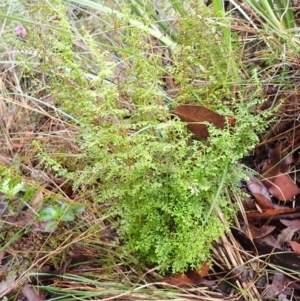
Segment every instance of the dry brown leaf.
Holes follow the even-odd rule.
[[[202,266],[197,272],[201,277],[205,277],[208,273],[210,268],[210,265],[206,262],[205,261],[202,265]]]
[[[2,153],[1,155],[0,153],[0,163],[1,163],[6,166],[9,166],[10,165],[12,160],[9,156]]]
[[[248,181],[247,185],[250,192],[251,192],[255,199],[258,204],[261,208],[262,209],[266,210],[267,209],[274,209],[274,205],[271,200],[269,193],[266,187],[257,179],[252,175],[249,175],[250,181]]]
[[[268,234],[270,235],[268,235],[258,239],[256,239],[256,241],[262,244],[273,247],[277,249],[282,249],[282,247],[281,247],[273,236],[273,235]]]
[[[193,280],[188,277],[184,274],[180,274],[182,273],[178,274],[177,274],[173,277],[165,278],[163,281],[169,284],[179,287],[183,287],[190,286],[194,284]]]
[[[41,294],[43,293],[37,293],[32,287],[28,285],[24,285],[23,289],[22,287],[22,292],[24,296],[29,300],[27,301],[44,301],[45,299],[45,297]]]
[[[274,204],[274,209],[277,210],[287,210],[292,209],[285,206],[278,205]]]
[[[286,156],[283,160],[283,164],[285,165],[289,165],[295,162],[295,160],[292,155],[290,155]]]
[[[271,152],[272,152],[268,161],[264,163],[264,165],[262,169],[262,175],[263,173],[265,179],[262,181],[265,186],[265,187],[269,188],[272,184],[273,178],[274,177],[280,172],[281,162],[282,155],[281,146],[278,146],[275,150],[271,150]]]
[[[246,211],[256,210],[256,208],[255,201],[250,197],[245,197],[243,201],[243,207],[245,210]]]
[[[264,185],[263,185],[261,181],[260,181],[254,176],[250,174],[249,177],[249,179],[251,180],[247,181],[247,186],[250,192],[253,193],[264,195],[264,196],[269,198],[270,197],[268,191]]]
[[[288,227],[281,231],[277,238],[277,242],[281,245],[285,242],[290,241],[292,240],[292,236],[293,238],[295,232],[299,230],[299,227],[295,227],[291,226],[292,227]]]
[[[268,100],[264,101],[260,106],[259,109],[263,111],[264,111],[270,108],[270,106],[271,108],[273,104],[273,100]]]
[[[14,124],[14,120],[15,110],[13,109],[11,110],[7,110],[4,114],[0,114],[2,115],[2,120],[4,124],[6,129],[7,129],[7,131],[10,129],[12,124]]]
[[[9,278],[0,282],[0,294],[5,293],[3,292],[8,292],[13,286],[15,282],[15,278],[16,280],[17,276],[12,276],[14,277],[9,277]]]
[[[265,164],[263,168],[262,172],[265,178],[262,182],[272,195],[279,200],[283,201],[287,201],[291,199],[300,192],[300,191],[296,184],[292,180],[289,176],[283,173],[287,170],[286,166],[292,162],[292,157],[288,156],[282,161],[281,161],[284,156],[285,158],[285,153],[281,149],[280,144],[272,153],[271,157]]]
[[[294,241],[289,241],[289,243],[292,249],[296,255],[300,255],[300,244]]]
[[[290,220],[284,219],[280,219],[280,222],[287,227],[299,227],[300,229],[300,219],[294,219]]]
[[[246,212],[247,219],[250,221],[251,220],[266,220],[271,219],[276,216],[283,214],[291,214],[297,212],[297,208],[290,208],[286,207],[286,208],[279,209],[273,210],[275,209],[268,209],[261,213],[259,212]]]
[[[211,110],[199,105],[185,104],[179,106],[173,110],[173,113],[179,117],[181,121],[188,122],[208,122],[214,125],[218,128],[223,129],[226,123],[226,117],[219,114]],[[204,139],[208,137],[209,135],[207,127],[205,124],[189,124],[187,127],[197,138]],[[229,123],[234,123],[234,121],[230,121],[230,116],[229,119]]]
[[[9,216],[6,218],[6,222],[20,226],[24,227],[25,226],[30,225],[28,224],[32,223],[32,215],[28,214],[24,214],[26,215],[22,215],[15,217],[17,216]]]
[[[269,198],[261,194],[253,193],[252,194],[260,208],[264,210],[269,209],[274,209],[274,205]]]
[[[209,280],[204,278],[200,275],[198,271],[194,270],[195,271],[189,271],[185,274],[193,281],[193,285],[203,285],[209,287],[215,286],[216,282],[215,280]]]
[[[267,226],[265,225],[258,229],[250,226],[249,229],[251,232],[253,238],[256,239],[264,237],[271,233],[277,227],[273,226]]]
[[[0,201],[0,217],[1,217],[6,213],[8,212],[8,206],[9,202],[7,201]]]
[[[273,179],[272,184],[268,189],[271,194],[279,200],[283,201],[287,201],[290,200],[296,196],[300,191],[298,187],[292,180],[289,176],[281,173],[277,173],[279,174]]]
[[[5,252],[6,251],[1,251],[0,254],[0,266],[3,258],[4,258]]]
[[[51,233],[55,231],[56,229],[56,227],[54,227],[48,230],[45,229],[48,223],[47,221],[45,222],[40,221],[36,222],[35,222],[32,214],[28,213],[20,216],[9,216],[6,218],[6,222],[9,223],[24,227],[27,226],[33,226],[29,229],[31,229],[35,232],[40,232]]]
[[[21,143],[11,142],[10,146],[12,150],[13,151],[17,151],[21,148],[22,148],[24,144]]]
[[[163,280],[169,284],[170,284],[174,285],[178,287],[184,287],[188,286],[195,285],[203,284],[207,286],[213,286],[215,283],[215,281],[210,281],[203,278],[205,276],[206,276],[209,270],[209,264],[205,261],[202,266],[199,270],[192,270],[188,271],[184,274],[178,273],[180,274],[176,274],[174,277],[166,278]]]
[[[35,223],[32,230],[35,232],[52,233],[56,230],[57,227],[56,226],[50,229],[45,229],[48,224],[48,222],[38,221],[40,222]]]
[[[39,212],[43,204],[43,201],[42,203],[44,196],[44,195],[42,191],[40,191],[30,203],[31,207],[37,212]]]
[[[282,292],[287,289],[287,285],[291,282],[284,274],[280,273],[274,273],[272,284],[267,286],[263,294],[264,298],[271,299],[275,298],[277,296]]]

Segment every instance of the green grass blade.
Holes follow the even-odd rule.
[[[136,15],[142,18],[145,18],[145,14],[147,16],[155,22],[155,25],[159,27],[162,33],[162,35],[168,35],[175,43],[176,39],[176,33],[172,27],[165,21],[162,21],[163,14],[160,10],[156,9],[158,11],[158,15],[154,12],[152,7],[148,4],[143,5],[142,1],[137,0],[131,1],[133,0],[125,0]]]
[[[182,4],[182,1],[176,0],[169,0],[172,5],[173,9],[180,15],[182,16],[185,12],[184,7]]]
[[[156,38],[162,43],[166,46],[171,48],[175,47],[175,42],[170,39],[166,37],[162,36],[161,32],[155,30],[149,26],[144,25],[143,23],[134,19],[130,19],[129,21],[130,25],[135,26],[137,27]],[[125,15],[122,13],[116,10],[114,10],[104,5],[88,0],[64,0],[64,2],[71,2],[78,3],[107,14],[112,14],[116,16],[116,17],[120,19],[124,19]]]
[[[221,32],[222,32],[225,44],[227,46],[227,50],[229,54],[229,60],[228,67],[230,70],[231,75],[234,81],[237,82],[239,81],[239,71],[235,58],[232,57],[232,43],[231,32],[230,28],[226,26],[226,24],[222,25],[221,26]],[[221,19],[221,22],[227,22],[227,20],[223,17],[225,17],[225,13],[223,3],[221,0],[213,0],[213,3],[216,15]]]

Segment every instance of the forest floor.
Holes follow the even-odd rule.
[[[0,297],[7,298],[1,300],[27,300],[31,301],[54,300],[221,300],[300,300],[300,152],[300,95],[298,91],[299,81],[293,80],[293,87],[262,83],[264,100],[256,109],[263,112],[279,104],[279,109],[273,113],[274,120],[259,137],[259,142],[241,162],[249,172],[246,179],[241,179],[238,188],[243,194],[237,194],[233,191],[226,191],[229,203],[239,207],[228,232],[212,245],[211,260],[196,269],[190,269],[184,273],[173,273],[160,274],[157,266],[141,261],[132,254],[124,252],[116,230],[112,226],[110,216],[99,216],[100,208],[104,213],[106,204],[95,204],[93,198],[97,192],[89,184],[76,187],[70,177],[58,172],[67,165],[68,170],[83,170],[86,163],[81,145],[84,128],[74,118],[55,103],[56,93],[51,94],[45,87],[50,85],[51,76],[37,67],[33,76],[16,58],[14,46],[6,46],[1,58],[0,97],[0,215],[1,219],[0,234]],[[219,114],[202,107],[205,117],[177,111],[177,116],[188,122],[208,121],[214,123],[211,118],[221,118]],[[166,76],[162,79],[166,98],[175,99],[179,89],[173,78]],[[127,95],[120,94],[119,102],[131,113],[133,105]],[[22,26],[12,33],[20,38],[25,46],[27,32]],[[299,62],[294,62],[288,69],[289,77],[298,76]],[[75,41],[73,46],[81,51],[89,51],[88,46]],[[217,211],[218,218],[225,224],[227,223],[222,213]],[[47,36],[41,45],[44,52],[48,46]],[[72,88],[76,86],[71,79],[63,84]],[[98,112],[100,117],[91,123],[102,122],[103,116]],[[56,75],[66,72],[57,68]],[[89,86],[92,95],[94,89],[94,83]],[[57,16],[48,16],[49,20],[56,20]],[[99,179],[95,179],[96,185],[102,184]],[[122,81],[121,74],[114,81]],[[56,82],[64,82],[63,77]],[[56,165],[58,159],[60,166]]]

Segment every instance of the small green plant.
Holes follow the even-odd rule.
[[[1,184],[0,188],[0,192],[7,196],[8,198],[13,199],[24,187],[24,182],[17,182],[13,180],[10,178],[5,178]]]
[[[45,228],[47,230],[49,230],[55,227],[60,221],[65,222],[74,221],[75,219],[75,215],[77,214],[81,214],[85,210],[84,206],[78,205],[69,205],[65,203],[64,203],[60,206],[54,206],[45,208],[40,211],[39,216],[39,220],[48,222]]]

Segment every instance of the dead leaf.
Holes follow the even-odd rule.
[[[46,228],[48,224],[48,222],[38,221],[40,222],[35,223],[32,230],[35,232],[50,233],[56,232],[55,231],[57,227],[55,225],[54,227],[50,229],[46,229]]]
[[[277,266],[280,266],[287,269],[294,270],[300,270],[300,256],[299,256],[292,252],[281,252],[282,249],[278,244],[276,240],[272,235],[268,235],[272,240],[270,244],[264,237],[261,243],[259,239],[252,241],[249,238],[245,233],[238,229],[232,228],[231,230],[234,236],[238,241],[244,249],[246,251],[251,251],[259,255],[266,255],[266,262],[269,261]],[[291,284],[291,287],[294,287],[294,284]],[[273,247],[277,245],[279,247]]]
[[[250,192],[251,192],[261,209],[272,209],[274,208],[274,204],[272,202],[268,191],[266,187],[257,179],[252,175],[249,175],[250,181],[247,182],[247,185]]]
[[[12,124],[14,124],[14,116],[16,112],[15,108],[10,110],[5,110],[7,111],[2,114],[1,113],[2,117],[2,120],[4,124],[7,131],[10,129]]]
[[[283,201],[287,201],[291,199],[300,192],[300,191],[296,184],[292,180],[289,176],[283,173],[287,171],[287,164],[292,163],[292,156],[287,156],[283,161],[281,159],[285,157],[285,153],[281,149],[281,145],[279,145],[272,153],[269,160],[265,164],[263,168],[262,172],[265,178],[262,182],[272,195],[279,200]]]
[[[271,100],[267,100],[262,103],[259,108],[259,110],[264,111],[268,109],[273,106],[273,102],[274,103],[272,99]]]
[[[22,148],[24,144],[21,143],[11,142],[10,148],[11,146],[12,151],[17,151],[21,148]]]
[[[0,268],[0,275],[1,279],[5,278],[8,274],[10,269],[7,265],[1,265]],[[1,286],[1,281],[0,283],[0,288]],[[1,291],[0,293],[0,298],[1,296]]]
[[[260,208],[264,210],[269,209],[274,209],[274,205],[271,201],[270,196],[269,198],[261,194],[253,193],[252,194]]]
[[[32,217],[29,213],[29,215],[23,214],[25,215],[15,216],[9,216],[6,218],[6,222],[9,223],[20,226],[24,227],[25,226],[29,225],[32,221]]]
[[[292,227],[288,227],[281,231],[277,238],[277,242],[281,245],[283,245],[284,242],[291,241],[294,234],[298,229],[299,231],[299,227],[295,227],[291,226]]]
[[[2,261],[4,257],[5,253],[5,251],[1,251],[0,254],[0,265],[2,265]]]
[[[178,273],[180,274],[177,274],[173,277],[169,277],[164,279],[163,281],[169,284],[179,287],[183,287],[190,286],[194,284],[192,279],[191,279],[184,274]]]
[[[292,209],[284,206],[274,204],[274,209],[277,210],[283,210]]]
[[[209,270],[209,264],[205,261],[202,266],[199,270],[190,270],[183,274],[180,273],[175,275],[176,276],[172,277],[166,278],[163,280],[169,284],[174,285],[178,287],[184,287],[188,286],[195,285],[203,284],[210,287],[214,285],[216,281],[210,281],[203,278],[205,276],[206,276]]]
[[[203,279],[203,277],[199,274],[197,270],[190,270],[186,272],[187,277],[193,281],[193,285],[197,285],[200,284]]]
[[[173,110],[173,113],[179,117],[181,121],[188,122],[208,122],[212,124],[218,128],[223,129],[226,123],[226,117],[219,114],[211,110],[199,105],[185,104],[179,106]],[[197,138],[204,139],[209,136],[207,125],[203,124],[189,124],[187,127]],[[228,122],[233,125],[235,121],[233,118],[228,117]]]
[[[274,248],[282,250],[282,248],[275,238],[274,237],[274,236],[269,234],[269,235],[266,236],[262,238],[256,239],[256,241],[264,245],[270,246]]]
[[[280,219],[280,222],[287,227],[299,227],[300,229],[300,219],[287,220],[285,219]]]
[[[16,276],[12,276],[14,277],[9,277],[9,279],[4,280],[0,282],[0,294],[5,293],[3,292],[8,292],[13,286],[15,282]]]
[[[287,285],[291,282],[286,276],[281,273],[274,273],[272,284],[267,286],[263,294],[264,298],[271,299],[272,297],[272,299],[279,295],[282,292],[287,289]]]
[[[35,232],[51,233],[55,231],[56,229],[56,227],[50,228],[52,229],[47,230],[46,227],[48,223],[46,220],[46,222],[38,221],[39,222],[34,221],[32,214],[28,213],[23,215],[17,216],[9,216],[6,218],[6,222],[9,223],[19,226],[23,227],[28,226],[32,226],[31,230],[32,229]]]
[[[279,174],[280,171],[282,154],[281,153],[281,146],[279,145],[276,149],[272,150],[270,150],[271,154],[269,159],[268,161],[264,163],[264,165],[262,169],[262,173],[264,177],[263,184],[268,188],[272,185],[273,177]]]
[[[30,203],[31,207],[37,212],[39,212],[43,204],[42,201],[44,197],[44,195],[42,191],[40,191]]]
[[[37,293],[32,287],[28,285],[24,285],[23,289],[22,287],[22,292],[24,296],[29,300],[27,301],[44,301],[45,299],[45,298],[41,293]]]
[[[285,156],[285,158],[283,160],[283,164],[285,165],[289,165],[295,162],[295,160],[292,155],[287,155],[289,156]]]
[[[7,211],[8,206],[8,202],[6,201],[0,201],[0,217],[2,217],[8,210]]]
[[[279,174],[273,179],[271,186],[268,189],[271,194],[279,200],[283,201],[287,201],[290,200],[296,196],[300,191],[298,187],[292,180],[289,176],[281,173],[277,173]]]
[[[294,241],[289,241],[289,243],[292,249],[296,255],[300,255],[300,244]]]
[[[243,201],[243,207],[245,210],[246,211],[256,210],[255,200],[254,202],[253,198],[249,197],[245,197]]]
[[[12,160],[8,155],[6,157],[6,155],[2,153],[1,155],[0,153],[0,163],[1,163],[6,166],[9,166],[10,165]]]
[[[290,208],[286,207],[288,208],[276,209],[277,210],[271,209],[265,210],[265,211],[261,213],[259,212],[246,212],[247,219],[250,221],[257,220],[264,220],[275,219],[280,219],[281,216],[283,218],[282,214],[283,215],[291,214],[296,213],[298,213],[299,209],[295,208]]]
[[[210,267],[210,266],[207,262],[205,262],[201,265],[203,266],[196,272],[202,277],[208,276],[207,275],[209,271]]]
[[[251,232],[253,239],[256,239],[264,237],[271,233],[277,227],[273,226],[269,226],[265,225],[258,229],[250,226],[249,229]]]

